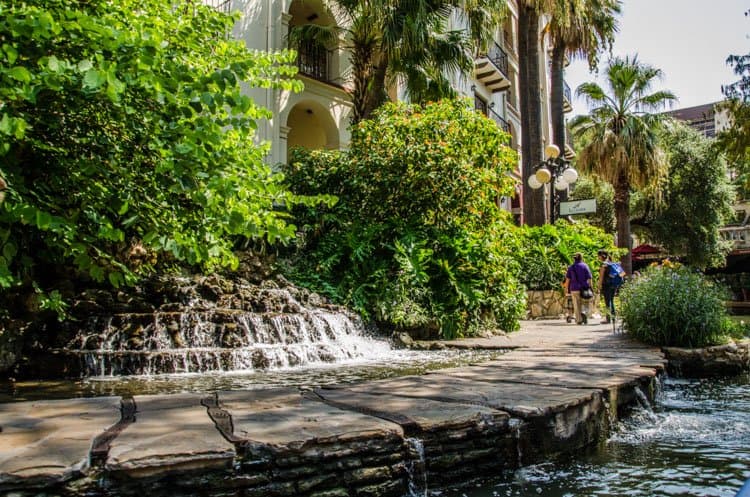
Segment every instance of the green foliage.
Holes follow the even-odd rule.
[[[731,244],[720,237],[719,230],[733,216],[732,205],[736,195],[729,182],[726,163],[722,155],[718,153],[712,142],[696,131],[684,125],[676,124],[666,129],[662,139],[663,147],[669,154],[669,173],[661,188],[664,207],[657,211],[651,224],[650,237],[672,254],[679,255],[689,264],[700,267],[712,266],[723,266]]]
[[[573,255],[579,251],[595,276],[598,271],[600,263],[597,257],[597,251],[603,249],[608,251],[614,259],[619,258],[611,236],[599,228],[591,225],[584,221],[574,224],[560,220],[554,225],[546,225],[535,227],[524,226],[520,228],[521,234],[521,245],[515,256],[520,265],[519,276],[523,284],[530,290],[545,290],[560,289],[568,266],[573,263]]]
[[[596,213],[581,215],[576,215],[574,219],[585,219],[593,225],[598,227],[609,233],[615,233],[614,190],[610,184],[594,176],[588,176],[582,175],[574,185],[573,189],[569,195],[569,200],[596,199]]]
[[[371,117],[373,111],[389,100],[387,87],[398,79],[413,103],[456,97],[456,91],[448,76],[459,74],[463,77],[473,72],[473,54],[486,51],[509,9],[505,0],[460,1],[454,0],[332,0],[325,3],[336,15],[336,23],[329,25],[321,24],[319,19],[290,28],[289,39],[292,46],[299,46],[301,42],[328,49],[337,48],[347,54],[351,66],[352,96],[352,122],[356,123]],[[453,29],[451,18],[459,17],[465,29]]]
[[[629,334],[646,343],[663,346],[700,347],[722,343],[732,328],[725,309],[726,292],[724,288],[709,281],[701,274],[685,266],[666,266],[649,268],[642,272],[641,276],[626,283],[620,290],[620,315]]]
[[[236,265],[232,249],[237,237],[262,238],[272,242],[292,239],[295,229],[277,205],[306,201],[282,189],[281,178],[262,162],[267,146],[253,144],[257,119],[271,116],[241,92],[240,80],[252,87],[299,89],[301,84],[288,78],[296,72],[291,52],[272,54],[247,51],[243,42],[227,39],[235,19],[198,2],[142,0],[72,2],[64,0],[36,0],[0,4],[0,151],[3,175],[10,187],[0,212],[0,287],[43,279],[46,267],[71,267],[115,286],[133,282],[139,272],[148,271],[156,261],[177,260],[206,267]]]
[[[718,132],[716,143],[719,149],[725,153],[730,161],[735,178],[735,184],[744,199],[750,198],[750,103],[739,99],[725,101],[717,106],[717,111],[725,111],[729,117],[730,126]]]
[[[295,194],[335,194],[340,200],[336,207],[308,209],[300,215],[305,225],[305,248],[298,258],[293,278],[352,306],[371,318],[395,327],[440,330],[444,338],[470,334],[484,328],[516,329],[525,305],[524,293],[517,280],[510,250],[516,245],[510,216],[496,206],[498,197],[512,193],[512,179],[506,174],[514,168],[518,157],[506,145],[507,136],[492,122],[474,111],[465,101],[443,101],[425,106],[390,104],[354,128],[349,152],[296,152],[285,172]]]

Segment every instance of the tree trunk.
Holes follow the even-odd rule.
[[[550,107],[552,126],[552,142],[560,148],[561,157],[565,155],[566,135],[566,131],[563,105],[564,95],[564,64],[566,49],[566,45],[562,42],[556,39],[551,59],[550,78],[551,82],[550,99]],[[559,192],[558,196],[560,201],[567,201],[568,194],[567,190]]]
[[[529,176],[534,173],[536,167],[542,159],[542,133],[541,122],[542,112],[540,92],[539,41],[539,18],[535,9],[524,5],[520,5],[518,26],[519,40],[519,85],[522,150],[523,212],[525,224],[536,226],[544,224],[547,211],[544,200],[544,189],[532,190],[527,182]]]
[[[362,119],[370,119],[374,111],[383,105],[387,99],[387,95],[385,87],[385,82],[388,64],[384,57],[381,57],[381,60],[377,63],[368,88],[369,95],[367,100],[367,104]]]
[[[624,270],[627,274],[632,274],[631,245],[629,209],[629,202],[630,198],[629,183],[624,174],[621,174],[615,186],[614,202],[617,230],[617,248],[626,249],[627,253],[621,258],[621,263]]]
[[[352,66],[353,81],[352,102],[353,108],[351,118],[351,124],[355,125],[365,118],[367,108],[368,104],[367,100],[369,96],[368,89],[374,70],[372,62],[373,52],[372,47],[368,46],[355,46],[350,59]]]

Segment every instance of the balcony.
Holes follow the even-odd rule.
[[[475,77],[490,90],[494,93],[508,89],[512,85],[509,76],[509,68],[508,55],[501,46],[493,42],[487,53],[479,56],[475,61]]]
[[[732,253],[750,253],[750,226],[727,226],[719,229],[720,236],[725,240],[732,242]]]
[[[572,102],[572,92],[570,87],[567,82],[563,81],[563,111],[566,113],[573,111]]]
[[[303,42],[297,49],[298,53],[297,64],[300,74],[322,82],[332,83],[330,75],[330,63],[332,51],[317,43],[313,42]]]

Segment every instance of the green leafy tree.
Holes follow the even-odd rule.
[[[611,184],[596,177],[585,175],[581,175],[570,194],[570,200],[596,199],[596,213],[581,215],[576,215],[574,219],[585,219],[594,226],[596,226],[611,234],[615,234],[614,196],[614,192]]]
[[[473,53],[484,50],[507,11],[506,0],[440,0],[436,1],[378,0],[330,0],[326,5],[336,17],[336,25],[311,23],[293,27],[289,35],[293,45],[305,41],[328,47],[336,46],[344,39],[342,47],[348,51],[352,69],[352,82],[353,124],[369,118],[375,110],[388,100],[387,88],[401,78],[412,102],[421,103],[446,97],[455,97],[456,93],[448,78],[453,73],[468,75],[473,69]],[[453,13],[466,24],[466,29],[449,29],[449,22]]]
[[[300,201],[281,186],[281,178],[261,162],[268,147],[253,144],[256,120],[271,116],[240,91],[241,80],[252,86],[299,89],[300,83],[290,79],[295,73],[292,53],[271,54],[248,51],[243,44],[225,37],[235,19],[194,1],[123,0],[116,3],[104,1],[33,0],[0,4],[0,153],[3,176],[8,183],[7,198],[0,208],[0,286],[7,287],[23,283],[44,285],[46,276],[74,269],[116,286],[135,280],[137,273],[149,270],[157,261],[181,261],[206,267],[236,264],[232,250],[236,236],[281,241],[292,239],[295,229],[277,205]]]
[[[726,153],[736,177],[735,183],[744,198],[750,198],[750,54],[742,55],[729,55],[726,61],[733,69],[739,80],[721,87],[727,100],[717,105],[717,111],[728,113],[730,125],[717,134],[717,143]],[[745,11],[745,17],[749,15],[750,11]]]
[[[630,254],[631,244],[629,212],[631,189],[654,184],[664,177],[667,170],[667,158],[660,146],[657,132],[664,117],[657,113],[652,113],[677,98],[671,92],[665,91],[650,92],[651,86],[661,74],[660,70],[642,63],[636,59],[616,57],[610,60],[605,74],[609,92],[596,83],[584,83],[578,87],[577,94],[585,97],[592,108],[589,115],[575,117],[571,124],[574,133],[584,138],[586,145],[579,151],[577,164],[585,171],[597,175],[613,185],[615,211],[617,226],[617,246],[628,252],[622,258],[623,267],[628,273],[632,271]]]
[[[715,144],[700,133],[679,122],[664,128],[661,139],[663,148],[668,151],[669,173],[659,186],[662,203],[648,202],[650,209],[641,222],[647,228],[646,237],[664,247],[670,254],[679,255],[689,264],[700,267],[723,265],[731,245],[720,237],[719,230],[732,216],[732,206],[735,194],[728,178],[726,161],[716,149]],[[653,194],[646,197],[653,200]]]
[[[308,211],[304,217],[306,246],[298,258],[295,279],[349,304],[380,323],[398,328],[421,329],[451,337],[474,333],[481,329],[516,329],[525,305],[524,293],[516,278],[517,268],[511,255],[517,243],[510,215],[498,207],[498,199],[513,192],[513,180],[506,174],[513,170],[517,156],[507,145],[507,136],[493,122],[473,110],[468,102],[447,100],[426,105],[386,104],[371,118],[354,127],[348,152],[299,152],[285,172],[295,194],[336,194],[341,201],[332,209]]]

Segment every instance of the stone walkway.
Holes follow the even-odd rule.
[[[193,394],[78,399],[0,404],[0,495],[35,495],[38,489],[72,495],[195,495],[200,487],[200,495],[359,496],[403,496],[414,482],[428,481],[431,488],[502,469],[536,462],[560,453],[571,453],[605,438],[618,413],[653,393],[654,378],[665,366],[660,350],[635,344],[606,325],[577,326],[560,321],[524,321],[520,333],[486,339],[470,339],[449,343],[456,347],[508,348],[512,350],[495,361],[418,375],[304,391],[290,388]]]

